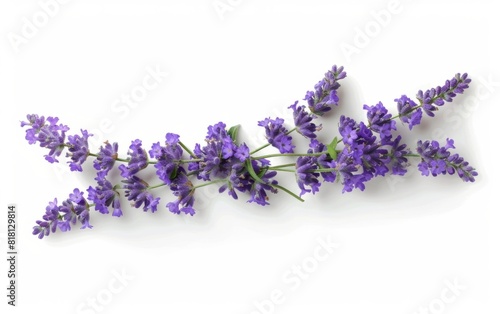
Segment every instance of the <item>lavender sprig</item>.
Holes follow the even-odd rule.
[[[325,113],[331,110],[333,105],[337,106],[339,102],[339,98],[337,94],[337,90],[341,85],[337,82],[346,77],[346,73],[342,66],[338,67],[334,65],[331,70],[325,73],[324,78],[317,83],[314,87],[314,91],[308,91],[305,96],[304,100],[308,102],[309,109],[313,114],[321,116]]]
[[[447,139],[445,146],[440,146],[437,141],[418,141],[417,146],[417,152],[422,158],[421,162],[418,164],[418,168],[424,176],[430,175],[435,176],[442,174],[453,174],[456,172],[464,182],[474,182],[478,172],[473,168],[461,157],[457,154],[451,154],[449,149],[455,148],[453,139]]]
[[[458,94],[462,94],[464,90],[468,88],[471,81],[468,77],[467,73],[462,74],[458,73],[450,80],[446,80],[444,85],[429,89],[424,92],[421,90],[417,93],[416,97],[420,102],[425,113],[433,118],[434,112],[439,109],[435,106],[441,106],[445,104],[445,102],[452,102],[454,97]]]
[[[258,122],[258,125],[264,127],[266,132],[266,137],[268,141],[272,146],[277,148],[282,153],[292,153],[295,147],[292,143],[292,136],[288,136],[289,132],[284,126],[284,119],[280,118],[273,119],[267,118]]]
[[[195,215],[196,190],[212,185],[219,185],[219,193],[226,193],[234,199],[238,199],[240,195],[246,195],[248,202],[263,206],[270,205],[270,195],[282,191],[301,201],[304,195],[318,193],[325,183],[341,183],[343,193],[366,189],[369,181],[380,176],[396,175],[403,176],[411,165],[410,159],[416,159],[422,176],[450,174],[457,174],[464,182],[474,182],[478,173],[462,156],[449,152],[454,148],[454,141],[449,138],[443,147],[436,141],[426,140],[417,142],[416,153],[412,153],[401,134],[397,134],[396,118],[411,129],[421,122],[423,112],[430,116],[446,102],[451,102],[456,95],[465,91],[471,81],[466,74],[458,74],[443,85],[417,94],[418,104],[405,95],[395,99],[398,114],[393,116],[381,101],[374,105],[363,105],[366,112],[366,122],[341,115],[338,124],[338,135],[327,135],[334,140],[324,144],[317,138],[322,125],[312,122],[339,104],[337,91],[340,86],[338,81],[347,77],[343,67],[334,66],[305,98],[306,106],[296,102],[291,105],[293,126],[288,128],[283,117],[267,118],[257,123],[264,128],[268,143],[252,149],[244,142],[240,142],[237,135],[238,126],[227,128],[223,121],[209,126],[203,144],[197,143],[192,150],[181,141],[178,134],[166,133],[164,141],[154,143],[148,151],[140,139],[132,140],[126,158],[119,156],[118,143],[105,142],[95,154],[89,150],[88,139],[91,135],[85,130],[65,137],[70,128],[58,122],[58,118],[30,114],[20,126],[27,127],[26,138],[29,144],[39,143],[41,147],[48,149],[45,159],[53,164],[66,148],[70,171],[84,171],[83,164],[89,159],[94,158],[95,184],[86,188],[87,196],[76,188],[60,206],[56,198],[49,203],[41,220],[37,221],[33,231],[40,239],[58,231],[68,231],[79,222],[81,228],[92,228],[90,221],[90,209],[94,206],[95,212],[120,217],[124,215],[122,194],[132,206],[153,213],[164,207],[173,214]],[[279,172],[292,174],[299,191],[298,195],[278,181]],[[306,152],[297,152],[293,140],[306,140],[310,144]],[[150,182],[143,173],[150,164],[156,169],[156,179]],[[256,154],[270,146],[276,148],[280,153]],[[119,170],[122,180],[117,182],[113,175],[109,175],[113,169]],[[275,157],[290,159],[282,164],[272,164]],[[163,193],[170,190],[172,198],[163,203]],[[293,139],[293,132],[300,134],[299,139]]]
[[[45,120],[44,116],[39,117],[37,114],[29,114],[27,117],[28,122],[21,122],[21,127],[28,126],[32,126],[26,130],[26,137],[25,137],[29,144],[34,144],[38,141],[40,146],[49,149],[49,153],[45,157],[46,160],[51,163],[58,162],[56,157],[60,156],[65,147],[65,134],[69,129],[67,126],[57,123],[59,119],[56,117],[49,117]]]
[[[412,100],[405,95],[395,100],[398,105],[399,116],[402,122],[408,124],[411,131],[413,126],[420,124],[422,117],[422,111],[431,117],[435,116],[434,111],[437,111],[439,106],[443,106],[447,102],[452,102],[454,97],[458,94],[461,94],[468,88],[471,81],[467,73],[462,74],[458,73],[450,80],[446,80],[443,86],[438,86],[425,91],[419,90],[416,95],[417,100],[420,101],[418,105]]]

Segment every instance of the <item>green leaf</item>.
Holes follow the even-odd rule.
[[[170,176],[170,180],[174,180],[177,177],[178,173],[178,166],[176,166],[172,172]]]
[[[264,183],[264,182],[256,173],[253,167],[250,159],[247,159],[245,163],[245,167],[248,172],[255,181],[260,183]]]
[[[228,133],[231,138],[236,145],[238,132],[239,131],[240,125],[234,125],[236,126],[232,126],[229,130]]]
[[[327,145],[327,150],[330,157],[334,160],[336,160],[337,156],[336,145],[337,147],[338,141],[337,137],[336,136],[328,146]]]

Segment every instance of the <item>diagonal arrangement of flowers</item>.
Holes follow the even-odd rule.
[[[326,114],[339,104],[339,81],[347,77],[343,67],[333,66],[304,98],[306,105],[300,105],[298,101],[287,107],[292,111],[294,124],[292,129],[287,129],[283,118],[265,118],[257,124],[264,128],[268,143],[252,150],[246,143],[238,141],[238,126],[227,128],[223,121],[209,126],[204,144],[196,144],[192,150],[182,142],[179,135],[172,133],[165,134],[165,141],[152,144],[151,149],[147,152],[140,139],[131,141],[126,157],[119,157],[118,143],[104,142],[97,152],[89,151],[88,138],[93,135],[84,130],[79,134],[66,136],[69,127],[60,123],[58,118],[28,114],[26,122],[21,122],[21,127],[26,127],[26,140],[31,144],[37,144],[49,150],[44,159],[51,163],[57,162],[65,149],[71,171],[83,171],[82,164],[92,157],[96,185],[88,187],[85,193],[77,188],[59,205],[56,197],[47,207],[42,219],[37,221],[33,231],[40,239],[59,230],[68,231],[78,222],[82,228],[92,228],[90,221],[91,208],[100,213],[119,217],[123,215],[121,203],[124,197],[136,208],[156,213],[161,198],[154,195],[154,190],[167,187],[175,198],[165,205],[171,213],[195,215],[195,190],[217,183],[220,194],[225,192],[235,199],[241,194],[249,195],[249,202],[265,205],[269,204],[268,193],[276,193],[280,190],[301,201],[305,193],[315,194],[324,182],[332,183],[337,182],[343,185],[343,192],[365,189],[365,183],[378,176],[395,175],[404,176],[412,158],[418,161],[418,170],[425,176],[433,175],[456,174],[465,182],[474,182],[478,172],[459,155],[450,151],[455,148],[453,139],[449,139],[443,144],[429,140],[416,142],[416,152],[411,152],[401,135],[396,135],[396,120],[412,129],[421,122],[424,113],[430,117],[442,106],[469,87],[470,80],[467,74],[457,74],[441,86],[416,93],[416,102],[405,95],[395,99],[398,114],[394,116],[381,104],[362,106],[367,115],[366,123],[341,115],[338,124],[339,134],[329,143],[322,143],[316,139],[321,126],[314,121]],[[278,172],[293,173],[300,192],[296,194],[279,183],[276,178]],[[305,152],[296,152],[293,135],[306,138],[309,142],[309,149]],[[157,183],[148,183],[140,173],[150,165],[156,169]],[[276,165],[271,164],[273,157],[293,157],[296,162]],[[120,172],[121,182],[111,182],[112,178],[107,174],[115,168]],[[264,155],[258,153],[271,145],[280,152]]]

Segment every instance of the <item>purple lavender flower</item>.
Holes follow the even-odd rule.
[[[357,139],[352,144],[347,146],[350,150],[353,160],[362,168],[364,179],[367,181],[376,176],[384,176],[389,170],[386,164],[387,161],[385,157],[388,153],[387,149],[382,148],[382,144],[378,142],[370,129],[362,122],[361,122],[357,131]]]
[[[357,130],[358,126],[358,124],[352,119],[343,115],[340,117],[339,126],[339,132],[342,137],[342,141],[346,144],[350,145],[354,143],[358,136]]]
[[[196,144],[193,152],[196,158],[197,159],[201,159],[201,161],[194,161],[189,163],[188,170],[197,172],[198,179],[206,180],[210,180],[210,178],[224,178],[228,177],[235,159],[238,159],[234,155],[238,149],[232,140],[225,127],[226,127],[224,123],[220,122],[218,124],[208,127],[208,131],[206,139],[207,145],[202,148],[200,144]]]
[[[93,135],[84,130],[81,130],[82,136],[76,135],[72,135],[68,136],[68,141],[67,146],[69,151],[66,156],[71,158],[71,162],[69,162],[71,171],[83,171],[81,166],[85,161],[89,154],[88,141],[88,137]]]
[[[260,179],[264,182],[253,182],[252,186],[250,190],[250,198],[247,202],[254,202],[262,206],[269,205],[268,200],[267,191],[276,194],[278,190],[274,186],[278,184],[278,181],[273,179],[277,173],[276,171],[267,171],[262,175],[260,175]],[[258,173],[260,172],[260,168],[256,164],[252,163],[255,172]]]
[[[112,215],[118,217],[123,216],[121,209],[119,198],[119,194],[108,180],[105,178],[104,173],[99,173],[95,179],[98,184],[95,188],[90,186],[87,190],[88,194],[88,199],[95,204],[95,210],[103,214],[108,214],[109,212],[108,207],[112,205],[114,210]]]
[[[192,171],[198,171],[197,177],[206,181],[210,180],[211,177],[216,178],[223,178],[227,177],[230,172],[231,168],[231,163],[229,160],[222,158],[223,142],[217,141],[218,142],[210,142],[202,149],[197,143],[193,152],[194,152],[198,159],[202,159],[202,161],[190,163],[188,169]]]
[[[245,143],[241,143],[243,144],[239,145],[234,154],[234,157],[238,159],[240,162],[244,162],[245,161],[250,157],[250,153],[249,148]]]
[[[90,225],[89,206],[86,200],[83,196],[83,192],[79,191],[79,189],[74,189],[73,193],[70,194],[68,199],[64,201],[59,207],[57,204],[57,199],[49,203],[49,205],[46,209],[46,214],[42,217],[43,221],[40,220],[36,221],[37,225],[33,229],[33,234],[38,236],[41,240],[45,236],[47,236],[51,233],[56,232],[57,227],[63,232],[71,230],[71,225],[75,225],[78,220],[82,225],[81,229],[93,227]]]
[[[408,124],[410,130],[416,125],[420,124],[422,116],[422,111],[416,103],[405,95],[403,95],[399,98],[395,99],[395,102],[397,102],[397,107],[401,122]]]
[[[133,141],[129,147],[128,155],[130,156],[128,160],[128,164],[126,165],[123,164],[119,166],[121,172],[121,176],[125,178],[129,178],[141,170],[147,167],[148,163],[148,158],[146,152],[142,147],[142,140],[137,139]]]
[[[184,171],[181,171],[179,175],[174,179],[170,185],[170,189],[177,198],[176,200],[167,204],[169,211],[175,214],[179,214],[182,212],[187,215],[188,214],[192,216],[194,215],[196,211],[193,207],[195,199],[194,196],[194,190],[192,182],[188,178]]]
[[[216,142],[220,143],[220,147],[221,157],[224,159],[228,159],[233,156],[236,149],[236,146],[230,136],[228,132],[224,123],[220,122],[216,124],[208,127],[208,132],[206,138],[207,143]]]
[[[388,151],[382,147],[386,144],[387,139],[379,142],[372,132],[363,122],[359,123],[348,117],[340,116],[339,133],[343,136],[342,140],[345,146],[335,162],[333,162],[332,168],[336,168],[341,175],[344,186],[343,192],[349,192],[356,188],[362,190],[366,189],[364,183],[377,176],[383,176],[389,171],[387,155]]]
[[[418,168],[424,176],[428,176],[430,173],[433,177],[442,174],[453,174],[456,172],[464,182],[474,182],[475,178],[474,177],[478,175],[477,171],[472,167],[461,157],[457,154],[450,155],[449,149],[454,148],[454,141],[451,139],[447,139],[447,143],[441,147],[437,141],[418,141],[417,146],[417,152],[422,158],[421,162],[418,164]]]
[[[226,124],[222,122],[213,125],[211,125],[207,128],[208,130],[206,138],[208,142],[208,140],[222,140],[225,138],[229,136],[227,131],[226,128]]]
[[[335,168],[337,173],[337,177],[339,177],[343,186],[343,192],[350,192],[357,187],[364,191],[364,186],[363,182],[364,176],[358,174],[358,165],[355,163],[351,153],[346,146],[339,154],[337,157],[337,160],[331,162],[330,168]]]
[[[266,132],[266,137],[269,143],[274,147],[278,148],[281,153],[293,153],[294,145],[292,145],[292,137],[288,135],[288,131],[283,125],[285,120],[280,118],[273,119],[267,118],[258,122],[258,125],[264,127]]]
[[[237,163],[233,166],[227,181],[219,188],[219,193],[223,193],[227,190],[229,195],[234,199],[238,199],[238,194],[237,196],[236,190],[242,192],[246,192],[250,191],[253,184],[253,180],[246,170],[243,163]]]
[[[396,130],[396,122],[391,119],[392,115],[388,113],[388,111],[380,101],[377,105],[372,106],[364,105],[363,109],[367,110],[368,127],[373,131],[380,134],[381,140],[385,142],[390,140],[392,136],[392,130]]]
[[[37,235],[39,239],[43,239],[44,236],[48,236],[50,233],[51,228],[50,223],[50,222],[42,220],[36,220],[36,223],[37,225],[33,227],[33,231],[32,233],[33,235]]]
[[[346,192],[351,192],[356,188],[362,191],[364,191],[366,187],[365,184],[367,182],[372,178],[371,174],[367,173],[361,173],[359,174],[353,174],[352,176],[348,177],[344,177],[343,185],[344,183],[343,193]]]
[[[314,86],[315,91],[308,91],[305,96],[304,100],[306,100],[308,104],[310,111],[316,115],[322,115],[332,109],[332,105],[338,105],[339,99],[337,94],[337,90],[340,86],[338,81],[346,77],[346,72],[343,71],[344,67],[338,67],[334,65],[331,70],[325,73],[325,77]]]
[[[21,127],[28,126],[32,127],[26,130],[26,139],[30,145],[39,142],[40,146],[51,150],[43,157],[51,163],[58,162],[56,157],[60,156],[65,147],[65,134],[69,129],[67,126],[57,123],[59,119],[56,117],[48,117],[46,121],[43,115],[40,117],[35,114],[27,115],[28,122],[21,122]]]
[[[315,153],[319,153],[323,152],[325,153],[315,158],[316,163],[319,169],[327,169],[332,168],[332,159],[327,152],[327,147],[322,143],[321,143],[315,139],[312,139],[309,146],[310,148],[308,151],[309,154]],[[331,183],[335,182],[337,176],[335,171],[330,172],[322,171],[320,174],[326,182],[331,182]]]
[[[314,132],[321,130],[321,125],[317,126],[311,122],[313,120],[314,116],[310,114],[305,111],[305,106],[297,106],[298,102],[297,101],[292,105],[287,108],[294,110],[293,111],[294,123],[299,133],[304,136],[311,139],[316,138],[316,134]]]
[[[179,162],[182,158],[183,152],[182,148],[179,144],[179,135],[171,133],[166,133],[166,146],[162,147],[159,143],[153,144],[152,148],[149,152],[151,158],[157,159],[157,162],[154,167],[157,169],[156,173],[161,180],[167,184],[170,184],[172,179],[174,179],[178,171],[179,167]]]
[[[70,194],[68,199],[62,203],[59,210],[62,216],[63,221],[59,221],[58,225],[61,231],[65,232],[71,230],[71,225],[75,225],[78,220],[82,225],[81,229],[92,228],[90,224],[89,206],[81,191],[78,189],[74,189],[73,193]]]
[[[402,138],[399,134],[395,140],[390,143],[391,147],[391,150],[388,155],[389,159],[387,163],[390,165],[393,175],[404,175],[407,171],[408,163],[408,159],[404,156],[410,153],[406,148],[408,146],[405,144],[399,144]]]
[[[143,206],[143,209],[145,212],[149,210],[153,213],[157,211],[157,206],[159,202],[160,198],[155,198],[149,191],[149,187],[148,183],[133,174],[132,176],[122,181],[124,183],[123,187],[125,190],[125,195],[129,201],[132,201],[131,205],[137,208]]]
[[[94,168],[100,173],[107,175],[109,171],[113,168],[115,162],[118,156],[118,144],[116,143],[111,144],[106,141],[104,146],[101,146],[98,153],[96,158],[94,161]]]
[[[46,208],[46,212],[44,216],[43,215],[43,220],[36,220],[37,226],[33,227],[33,235],[38,235],[38,238],[41,239],[45,236],[47,236],[51,233],[56,232],[58,224],[59,218],[59,207],[57,204],[57,199],[54,199],[54,201],[49,203],[49,204]]]
[[[234,199],[238,199],[237,191],[244,193],[250,192],[255,182],[254,178],[250,175],[246,168],[247,164],[243,160],[238,160],[238,162],[234,162],[231,168],[231,172],[227,178],[227,180],[219,189],[219,193],[222,193],[227,190],[229,195],[233,197]],[[251,160],[252,167],[256,173],[260,173],[264,168],[269,166],[269,161],[265,159],[260,159],[258,160]],[[247,157],[245,161],[249,158]]]
[[[462,74],[458,73],[450,80],[447,80],[443,86],[439,86],[435,88],[432,88],[424,92],[421,90],[418,91],[416,97],[420,102],[425,113],[433,118],[434,114],[433,111],[439,109],[435,106],[442,106],[446,102],[452,102],[456,94],[460,94],[464,92],[464,90],[468,88],[471,81],[468,77],[467,73]]]
[[[301,191],[300,196],[306,193],[311,192],[314,194],[319,191],[321,184],[318,179],[320,173],[314,172],[318,168],[316,164],[316,158],[309,156],[306,156],[297,158],[296,167],[296,179],[298,184]],[[311,187],[307,190],[306,186]]]
[[[453,154],[448,158],[448,162],[452,165],[452,167],[463,181],[466,182],[474,182],[475,178],[474,177],[478,175],[477,171],[471,166],[469,164],[466,160],[465,162],[462,156],[461,158],[458,154]]]
[[[44,126],[45,128],[46,126],[45,120],[44,116],[39,117],[38,115],[34,114],[28,114],[27,117],[28,122],[21,121],[21,127],[27,126],[27,125],[32,127],[26,130],[26,135],[25,137],[28,142],[30,145],[35,144],[38,140],[38,134]]]

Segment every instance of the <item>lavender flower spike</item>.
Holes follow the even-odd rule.
[[[59,119],[56,117],[49,117],[45,120],[44,116],[39,116],[35,114],[27,115],[28,122],[21,122],[21,127],[28,126],[32,127],[26,130],[26,140],[28,140],[29,144],[34,144],[38,141],[40,146],[49,149],[49,153],[44,158],[51,163],[58,162],[56,157],[60,156],[65,147],[65,134],[69,129],[67,126],[57,123]]]
[[[441,147],[437,141],[418,141],[417,146],[417,152],[422,158],[421,162],[418,164],[418,168],[424,176],[430,175],[435,176],[442,174],[453,174],[456,172],[464,182],[474,182],[475,178],[474,177],[478,175],[477,171],[472,167],[461,157],[457,154],[450,155],[449,148],[454,148],[454,141],[448,138],[446,145]]]
[[[142,147],[142,141],[138,139],[131,142],[128,153],[129,156],[128,165],[126,166],[123,164],[119,166],[121,172],[121,176],[125,178],[129,178],[141,170],[147,167],[148,163],[148,158],[146,152]]]
[[[296,164],[296,176],[297,182],[301,190],[300,196],[306,193],[311,192],[314,194],[319,191],[321,184],[318,179],[319,173],[313,172],[318,168],[316,164],[316,158],[308,156],[306,157],[298,157]],[[306,186],[308,186],[312,189],[307,189]]]
[[[399,117],[402,122],[408,124],[410,130],[416,125],[420,124],[422,116],[422,111],[420,107],[412,100],[405,95],[402,95],[401,97],[394,100],[397,104],[397,108],[399,113]]]
[[[201,159],[201,161],[194,161],[189,163],[188,170],[196,172],[198,179],[208,181],[212,178],[226,178],[231,171],[233,157],[238,149],[228,133],[226,126],[223,122],[219,122],[219,123],[209,126],[207,135],[205,139],[207,145],[202,148],[200,144],[196,144],[193,152],[196,159]]]
[[[188,214],[192,216],[196,213],[195,209],[193,207],[195,199],[194,196],[194,192],[195,190],[192,183],[186,175],[184,170],[182,169],[181,173],[174,179],[170,185],[170,189],[177,198],[176,200],[167,204],[169,211],[175,214],[179,214],[182,212],[187,215]]]
[[[40,240],[45,236],[47,236],[51,233],[56,232],[58,224],[59,212],[59,207],[57,204],[57,199],[54,199],[54,201],[49,203],[49,204],[46,208],[46,212],[44,216],[43,215],[43,220],[36,220],[37,226],[33,227],[32,235],[37,235]]]
[[[68,150],[67,157],[71,157],[71,162],[69,162],[71,171],[83,171],[81,166],[85,161],[89,154],[88,137],[93,135],[89,134],[87,130],[81,130],[82,136],[76,135],[72,135],[68,136],[68,144],[67,142]]]
[[[434,112],[438,109],[436,106],[442,106],[446,102],[452,102],[456,94],[460,94],[464,92],[464,90],[468,88],[471,81],[468,77],[467,73],[462,74],[458,73],[450,80],[447,80],[443,86],[437,86],[436,88],[432,88],[424,92],[421,90],[417,93],[416,97],[422,105],[422,107],[426,114],[432,117],[434,116],[433,110]]]
[[[305,106],[297,106],[298,102],[297,100],[295,103],[288,107],[288,108],[293,110],[294,122],[297,129],[297,132],[306,137],[311,139],[316,138],[315,132],[321,130],[321,125],[317,126],[311,122],[315,117],[311,114],[306,112]]]
[[[118,157],[118,144],[116,143],[111,144],[108,142],[104,142],[105,145],[100,147],[99,151],[95,160],[94,161],[94,169],[98,170],[98,174],[102,172],[105,176],[113,167],[115,162]]]
[[[388,113],[388,111],[380,101],[377,105],[372,106],[364,105],[363,109],[367,110],[368,126],[373,132],[379,133],[381,138],[384,142],[389,140],[392,136],[392,131],[396,129],[396,122],[391,119],[392,115]]]
[[[118,217],[123,216],[121,209],[119,198],[119,194],[108,180],[104,177],[104,173],[100,172],[95,179],[98,184],[95,188],[90,186],[87,190],[88,194],[88,199],[95,204],[95,210],[103,214],[108,214],[109,212],[108,207],[112,205],[114,210],[112,215]]]
[[[332,105],[338,105],[339,99],[337,94],[337,90],[341,85],[337,82],[346,77],[346,73],[344,70],[343,66],[338,67],[335,65],[326,73],[324,78],[317,83],[314,87],[315,91],[308,91],[305,96],[304,100],[306,100],[308,104],[310,110],[313,114],[321,116],[332,109]]]
[[[293,153],[294,145],[292,145],[292,137],[287,134],[288,130],[283,126],[284,122],[284,119],[280,118],[273,119],[267,118],[258,122],[258,125],[264,127],[266,132],[266,137],[269,143],[274,147],[278,148],[281,153]]]
[[[179,135],[171,133],[167,133],[165,137],[166,141],[165,142],[166,146],[161,146],[159,143],[153,144],[152,148],[149,152],[151,158],[157,159],[157,163],[155,165],[157,175],[161,180],[167,184],[170,184],[172,179],[174,179],[179,167],[179,162],[182,158],[183,151],[179,143]]]
[[[125,195],[129,201],[132,201],[132,205],[136,208],[143,206],[143,209],[145,212],[149,210],[153,213],[157,211],[157,206],[160,199],[157,197],[156,199],[149,191],[149,187],[148,183],[138,177],[134,175],[127,179],[122,181],[124,183]]]

